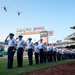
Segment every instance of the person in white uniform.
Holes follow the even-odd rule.
[[[48,43],[47,45],[47,57],[49,63],[50,61],[50,47]]]
[[[53,60],[53,48],[52,44],[49,44],[50,50],[50,62],[54,61]]]
[[[62,51],[61,46],[59,49],[58,47],[57,54],[58,52],[57,56],[57,60],[60,61],[61,61],[62,57]]]
[[[32,41],[31,43],[32,38],[27,39],[30,41],[27,43],[28,54],[29,64],[30,65],[34,64],[33,63],[33,57],[34,45]]]
[[[43,63],[43,59],[44,53],[44,46],[43,39],[40,39],[39,47],[40,55],[40,63]]]
[[[39,64],[39,51],[38,42],[36,42],[35,45],[34,53],[35,55],[35,63],[38,64]]]
[[[5,41],[8,45],[8,63],[7,67],[8,69],[12,69],[13,67],[13,59],[16,48],[16,39],[14,39],[14,34],[12,33],[10,33],[5,40]],[[9,38],[9,39],[8,40],[8,38]]]
[[[22,38],[24,37],[21,35],[19,35],[17,43],[17,49],[18,47],[17,54],[17,61],[18,67],[22,67],[23,65],[23,54],[25,47],[26,44],[24,40]]]
[[[56,60],[56,52],[57,50],[54,43],[53,45],[53,58],[55,62]]]
[[[47,45],[48,44],[44,43],[44,48],[43,46],[44,51],[43,60],[44,63],[46,63],[46,59],[47,53]]]

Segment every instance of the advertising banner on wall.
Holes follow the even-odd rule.
[[[35,27],[34,26],[33,31],[43,31],[44,30],[44,26],[40,27]]]
[[[44,37],[48,36],[48,31],[41,31],[40,33],[40,37]]]
[[[53,36],[54,33],[52,29],[51,31],[48,31],[48,36]]]
[[[41,31],[40,34],[40,38],[44,40],[43,41],[44,43],[48,42],[48,31]]]

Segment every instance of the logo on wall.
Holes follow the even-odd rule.
[[[44,30],[44,26],[40,27],[35,27],[34,26],[33,31],[39,31]]]

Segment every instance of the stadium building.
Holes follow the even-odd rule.
[[[58,42],[56,43],[56,47],[62,47],[60,46],[69,48],[74,49],[75,49],[75,32],[71,34],[64,39],[64,42]],[[75,29],[75,26],[69,28],[74,29]]]

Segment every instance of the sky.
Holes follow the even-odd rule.
[[[75,32],[74,30],[70,29],[70,27],[75,25],[75,0],[0,0],[0,41],[4,41],[8,34],[11,32],[15,34],[16,34],[16,30],[17,28],[28,27],[39,27],[44,26],[45,28],[45,30],[53,30],[54,32],[53,36],[50,36],[49,38],[49,42],[55,42],[57,40],[62,40],[66,37],[74,32]],[[4,4],[7,8],[7,12],[6,12],[3,10]],[[21,11],[22,12],[20,16],[17,15],[17,11]]]

